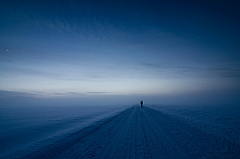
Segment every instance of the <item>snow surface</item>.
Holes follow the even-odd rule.
[[[157,106],[151,106],[140,108],[140,106],[134,106],[127,109],[127,107],[117,108],[101,108],[95,107],[91,111],[95,113],[89,113],[89,109],[81,108],[87,113],[80,113],[75,110],[69,113],[67,108],[63,108],[53,111],[54,113],[44,114],[46,110],[38,116],[40,110],[36,110],[36,114],[29,117],[29,115],[23,115],[16,117],[18,115],[1,114],[0,154],[0,158],[240,158],[240,147],[238,143],[239,121],[238,108],[226,110],[226,107],[211,107]],[[30,114],[25,109],[26,114]],[[6,128],[9,123],[10,127]],[[49,115],[55,114],[55,116]]]
[[[32,153],[41,149],[46,146],[48,146],[59,140],[96,122],[97,121],[114,116],[126,109],[130,106],[117,106],[113,107],[107,106],[80,106],[78,107],[25,107],[15,108],[0,108],[0,158],[22,158],[28,154]]]
[[[187,123],[202,130],[203,131],[213,135],[217,136],[226,140],[234,144],[240,145],[240,106],[234,105],[226,105],[204,106],[173,106],[163,106],[165,105],[160,106],[156,106],[152,105],[154,106],[148,106],[151,108],[160,111],[173,117],[177,119]]]

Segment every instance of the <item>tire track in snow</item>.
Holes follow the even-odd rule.
[[[111,118],[107,119],[81,130],[66,138],[36,153],[26,157],[29,158],[95,158],[171,158],[240,158],[240,147],[232,144],[226,141],[211,135],[207,134],[196,128],[184,122],[178,120],[168,115],[146,107],[141,108],[136,106],[134,106]]]

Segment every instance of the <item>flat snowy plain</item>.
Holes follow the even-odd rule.
[[[0,158],[240,158],[239,134],[240,128],[239,124],[240,118],[238,107],[207,107],[161,106],[145,106],[141,109],[139,105],[131,107],[108,107],[76,108],[70,110],[69,108],[37,108],[28,112],[28,109],[21,109],[21,113],[8,109],[4,109],[5,114],[1,113],[0,132]]]

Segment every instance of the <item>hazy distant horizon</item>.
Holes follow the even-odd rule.
[[[18,95],[13,96],[14,92],[7,92],[12,95],[5,95],[1,90],[1,98],[0,103],[1,107],[27,107],[31,106],[44,107],[57,107],[80,106],[132,106],[138,104],[142,99],[146,105],[173,105],[184,106],[182,105],[189,106],[215,106],[220,105],[239,106],[239,99],[236,97],[232,97],[226,94],[220,94],[216,95],[221,99],[215,99],[207,96],[207,94],[204,96],[200,96],[196,94],[191,96],[171,96],[167,97],[154,95],[156,96],[127,95],[121,95],[123,96],[115,95],[105,95],[93,96],[73,97],[47,97],[49,98],[43,97],[37,97],[30,94],[23,93],[25,96],[18,92]],[[237,92],[235,95],[239,95]],[[228,100],[231,99],[233,100]]]

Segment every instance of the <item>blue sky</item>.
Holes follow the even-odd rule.
[[[86,104],[86,105],[123,103],[128,104],[134,104],[142,100],[150,104],[239,104],[240,86],[240,39],[239,2],[235,1],[180,1],[110,1],[18,1],[0,1],[0,85],[1,103],[6,104],[26,103],[34,101],[40,101],[62,103]]]

